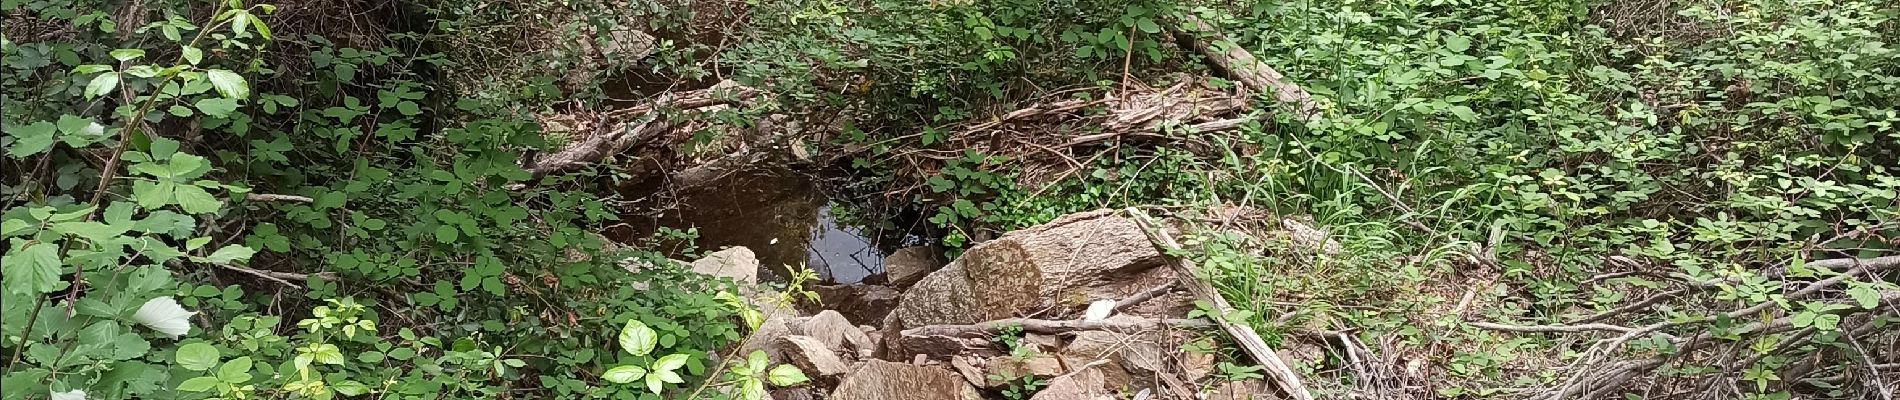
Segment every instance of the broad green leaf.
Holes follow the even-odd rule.
[[[50,228],[56,232],[81,238],[95,243],[104,242],[115,238],[127,232],[130,228],[129,224],[125,225],[112,225],[91,221],[72,221],[53,224]]]
[[[459,237],[459,232],[454,226],[448,225],[440,225],[434,229],[433,234],[436,241],[440,243],[450,243],[455,241]]]
[[[660,374],[656,373],[650,373],[645,376],[645,381],[646,385],[651,392],[657,394],[662,392],[664,383]]]
[[[650,375],[656,375],[660,381],[667,383],[684,383],[683,378],[675,371],[650,371]]]
[[[56,140],[56,128],[53,122],[42,121],[24,125],[14,124],[7,124],[4,130],[7,135],[15,139],[7,149],[7,154],[15,158],[22,158],[46,151]]]
[[[203,55],[202,50],[192,46],[181,46],[181,54],[186,62],[192,65],[197,65],[202,61]]]
[[[208,376],[202,376],[189,379],[181,383],[177,389],[181,391],[192,392],[202,392],[211,390],[221,381],[217,378]]]
[[[223,204],[203,189],[196,186],[186,185],[174,185],[174,196],[175,200],[182,210],[190,214],[202,214],[216,212]]]
[[[194,103],[198,110],[209,116],[222,118],[227,116],[238,108],[238,100],[231,98],[205,98]]]
[[[622,349],[635,356],[644,356],[651,353],[657,343],[657,333],[645,324],[636,319],[629,319],[618,336],[618,343]]]
[[[798,368],[789,364],[781,364],[771,369],[767,377],[772,385],[781,387],[794,386],[808,382],[809,378]]]
[[[318,344],[310,355],[316,362],[325,364],[340,365],[345,361],[339,347],[333,344],[323,343],[325,344]]]
[[[225,97],[230,98],[246,98],[249,94],[249,88],[244,78],[238,74],[227,70],[219,69],[214,69],[207,71],[206,76],[218,92]]]
[[[653,363],[652,370],[664,372],[677,370],[685,365],[689,357],[687,354],[671,354],[660,358]]]
[[[253,363],[251,358],[247,356],[241,356],[225,363],[220,367],[216,375],[222,381],[233,384],[241,384],[250,381],[252,377],[250,373]]]
[[[756,379],[747,379],[742,384],[739,398],[742,400],[765,400],[768,396],[763,382]]]
[[[123,62],[133,60],[145,56],[145,51],[141,49],[116,49],[109,52],[108,54],[115,59]]]
[[[371,389],[365,384],[351,380],[346,380],[332,385],[332,388],[338,393],[347,396],[356,396],[368,393]],[[262,27],[261,22],[259,26]]]
[[[15,233],[24,232],[33,225],[21,219],[9,219],[4,221],[0,221],[0,236],[13,236]]]
[[[107,94],[117,87],[121,76],[116,72],[108,72],[95,76],[87,85],[83,93],[88,100]]]
[[[206,261],[219,264],[230,264],[246,262],[255,254],[255,250],[249,248],[241,245],[228,245],[219,249],[212,254],[206,257]]]
[[[1138,28],[1143,32],[1152,34],[1161,32],[1160,26],[1149,18],[1140,18],[1137,23]]]
[[[610,382],[621,384],[630,383],[642,378],[646,375],[646,370],[638,366],[632,365],[622,365],[610,369],[603,373],[602,378]]]
[[[187,344],[178,348],[174,357],[176,362],[182,367],[196,371],[206,371],[217,365],[220,357],[219,350],[211,345],[199,342]]]
[[[61,262],[58,252],[58,245],[45,242],[35,242],[23,248],[0,257],[0,276],[5,276],[4,283],[6,293],[34,295],[53,291],[62,288],[60,277]]]
[[[1858,304],[1861,308],[1870,309],[1876,308],[1879,305],[1880,293],[1870,285],[1860,284],[1856,283],[1850,284],[1850,288],[1846,289],[1846,294]]]

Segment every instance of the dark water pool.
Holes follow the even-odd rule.
[[[882,280],[883,256],[901,247],[920,244],[925,240],[912,229],[902,229],[882,218],[857,216],[876,212],[854,211],[863,208],[832,202],[812,175],[774,167],[736,172],[716,182],[693,188],[670,188],[650,182],[623,189],[622,194],[633,201],[623,210],[621,228],[609,231],[609,238],[623,241],[646,237],[664,227],[678,229],[697,228],[697,248],[709,251],[731,246],[745,246],[761,259],[761,280],[783,280],[786,265],[811,267],[824,282],[851,283]],[[686,247],[680,241],[668,241],[663,244],[676,252]],[[866,227],[862,221],[877,221]]]

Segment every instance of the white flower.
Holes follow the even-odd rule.
[[[50,393],[50,400],[86,400],[87,396],[85,392],[81,390],[76,389],[64,393],[56,392]]]
[[[133,317],[136,322],[168,336],[174,338],[188,333],[190,329],[189,318],[197,313],[184,310],[171,296],[162,296],[148,301],[140,307]]]

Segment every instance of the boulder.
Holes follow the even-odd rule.
[[[901,295],[896,289],[889,286],[861,284],[847,284],[843,285],[816,285],[811,290],[817,294],[823,306],[843,314],[846,319],[855,324],[873,324],[882,321],[896,306]]]
[[[969,324],[1018,316],[1028,310],[1067,308],[1101,299],[1120,299],[1173,280],[1171,268],[1161,268],[1165,260],[1135,222],[1108,209],[1064,216],[1046,224],[1008,233],[999,238],[976,245],[948,265],[926,276],[903,295],[895,312],[906,327],[940,324]]]
[[[809,336],[818,340],[825,346],[829,348],[847,352],[857,359],[867,359],[871,357],[876,348],[876,343],[872,341],[868,335],[851,323],[839,312],[832,310],[825,310],[811,317],[805,319],[802,325],[802,331],[805,336]]]
[[[783,388],[772,390],[769,396],[770,400],[813,400],[817,399],[816,395],[811,391],[814,389],[807,387],[795,387],[793,388]]]
[[[976,388],[959,375],[944,368],[914,365],[877,360],[870,360],[845,377],[827,398],[831,400],[889,400],[896,399],[919,400],[982,400]]]
[[[1152,382],[1135,378],[1154,376],[1165,367],[1162,347],[1158,335],[1151,333],[1134,335],[1107,331],[1085,331],[1077,333],[1058,355],[1070,369],[1078,369],[1097,360],[1108,361],[1091,368],[1100,370],[1107,388],[1116,389],[1153,387]]]
[[[757,276],[760,266],[760,262],[751,250],[741,246],[735,246],[709,254],[691,263],[691,268],[694,272],[717,277],[728,277],[742,284],[757,284]]]
[[[927,246],[917,246],[900,249],[884,258],[884,270],[889,282],[896,287],[905,288],[923,279],[926,275],[939,269],[945,264],[933,249]]]
[[[802,369],[810,376],[821,379],[835,378],[850,372],[850,368],[832,349],[827,347],[817,339],[808,336],[792,335],[779,338],[778,345],[790,363]]]
[[[754,351],[761,350],[766,351],[775,363],[787,362],[784,356],[779,350],[779,339],[791,335],[799,334],[794,329],[791,318],[780,317],[767,319],[742,342],[739,357],[743,358]]]
[[[1063,376],[1050,381],[1049,385],[1036,393],[1030,400],[1086,400],[1113,399],[1112,391],[1104,388],[1104,381],[1103,374],[1096,369],[1090,368],[1077,373]]]

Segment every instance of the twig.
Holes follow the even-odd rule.
[[[1584,324],[1599,321],[1622,313],[1645,308],[1654,304],[1686,293],[1687,289],[1678,289],[1650,297],[1638,302],[1591,315],[1572,322],[1572,324]]]
[[[1166,294],[1170,292],[1177,286],[1177,282],[1170,282],[1143,291],[1115,303],[1111,310],[1116,311],[1120,311],[1127,308]]]
[[[1480,322],[1470,322],[1469,325],[1483,329],[1501,331],[1529,333],[1557,333],[1603,331],[1622,332],[1626,333],[1639,330],[1640,329],[1610,324],[1592,323],[1569,325],[1514,325]]]
[[[1079,331],[1138,331],[1168,327],[1177,328],[1209,328],[1215,325],[1205,320],[1195,319],[1152,319],[1100,321],[1046,320],[1040,319],[1013,318],[966,325],[927,325],[900,331],[905,336],[983,337],[993,335],[1008,327],[1020,327],[1024,333],[1055,334]]]
[[[313,199],[309,197],[292,195],[276,194],[248,193],[245,197],[246,201],[259,202],[284,202],[313,203]]]

